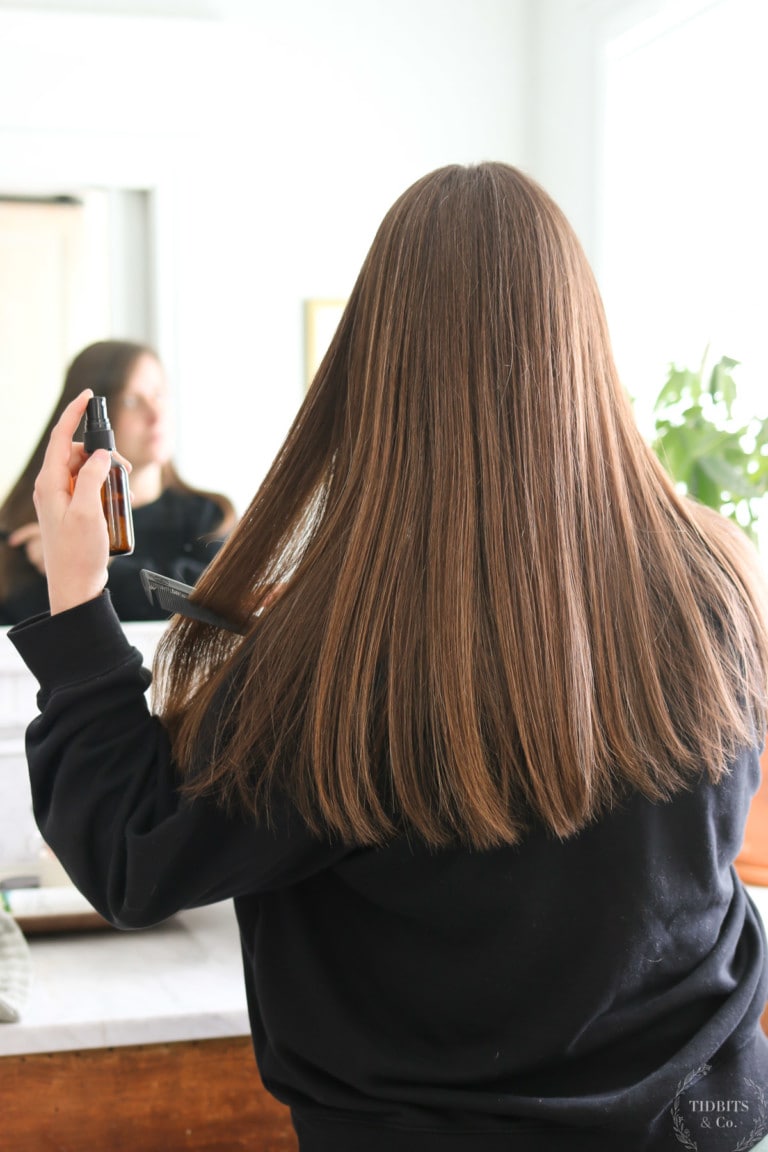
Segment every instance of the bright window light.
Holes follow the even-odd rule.
[[[669,362],[697,368],[707,345],[714,361],[724,354],[741,362],[737,375],[746,415],[768,415],[768,167],[765,156],[768,139],[768,5],[762,0],[690,0],[666,5],[651,19],[610,42],[606,50],[602,203],[603,213],[598,268],[619,368],[644,430],[650,429],[652,402],[665,379]]]

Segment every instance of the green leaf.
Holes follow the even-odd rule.
[[[723,356],[714,366],[711,373],[708,391],[714,402],[721,401],[725,406],[728,418],[732,417],[732,409],[737,393],[737,386],[731,370],[738,362]]]
[[[741,467],[737,467],[722,458],[715,456],[701,458],[697,463],[712,483],[718,486],[722,497],[721,502],[725,503],[725,496],[729,497],[733,500],[750,498],[759,495],[755,485]]]
[[[754,431],[756,447],[758,451],[764,448],[768,448],[768,418],[758,422],[756,430]]]
[[[734,426],[733,409],[737,400],[737,383],[733,371],[739,362],[723,355],[712,369],[705,387],[703,381],[709,353],[707,348],[698,372],[670,364],[666,380],[657,397],[654,408],[654,436],[652,447],[679,488],[703,503],[722,512],[737,523],[753,538],[759,498],[768,495],[768,417],[750,420],[746,426]]]
[[[676,405],[683,399],[698,400],[702,389],[701,380],[699,375],[687,369],[679,369],[671,365],[666,382],[657,396],[654,406],[654,411]]]
[[[687,486],[689,494],[711,508],[720,509],[722,502],[722,494],[720,486],[710,478],[705,469],[701,467],[701,462],[696,462],[691,469]]]

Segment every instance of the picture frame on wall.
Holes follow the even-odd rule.
[[[346,304],[346,298],[311,298],[304,303],[305,390],[309,388],[335,332]]]

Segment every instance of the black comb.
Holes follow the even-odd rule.
[[[203,606],[189,601],[189,595],[195,589],[191,586],[143,568],[140,572],[141,581],[149,602],[153,605],[171,613],[191,618],[243,635],[244,629],[227,620]]]

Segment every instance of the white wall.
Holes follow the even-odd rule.
[[[536,0],[530,7],[532,58],[526,155],[531,170],[562,206],[579,234],[604,290],[609,272],[615,280],[617,232],[622,229],[620,261],[629,269],[637,262],[657,258],[660,276],[664,276],[666,250],[642,205],[645,193],[698,236],[698,251],[690,262],[692,278],[711,279],[711,250],[733,231],[733,212],[742,212],[757,231],[763,223],[746,198],[757,171],[762,171],[759,135],[768,114],[765,80],[757,64],[768,30],[768,7],[763,0]],[[632,54],[654,42],[665,46],[665,65],[643,76],[648,85],[647,100],[641,100],[622,124],[606,102],[616,73],[633,68]],[[712,210],[708,220],[691,212],[695,224],[684,218],[685,199],[715,200],[701,195],[715,179],[724,189],[720,211]],[[666,314],[638,316],[638,325],[662,327],[669,343],[675,338],[675,316],[665,299]],[[623,187],[606,154],[622,134]],[[705,51],[701,28],[721,28],[719,61],[715,49]],[[658,126],[664,115],[672,127],[661,142]],[[711,308],[718,318],[727,284]],[[702,46],[697,59],[691,59],[692,45]],[[740,183],[728,191],[729,176]]]
[[[566,212],[599,275],[601,265],[603,130],[605,90],[605,50],[612,39],[661,13],[667,20],[672,10],[698,9],[717,0],[530,0],[531,64],[527,122],[526,157],[531,170]]]
[[[260,0],[182,5],[155,5],[156,11],[234,15],[235,20],[131,17],[103,13],[126,5],[101,3],[99,15],[0,8],[0,187],[22,169],[27,177],[152,188],[158,249],[160,327],[157,341],[181,399],[177,459],[190,482],[227,491],[242,511],[280,444],[301,400],[303,381],[302,301],[309,297],[347,295],[381,217],[394,198],[414,179],[440,164],[493,159],[525,164],[528,75],[528,0]]]

